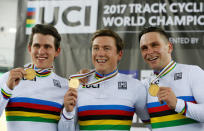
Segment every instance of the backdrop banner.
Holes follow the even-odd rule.
[[[34,25],[39,23],[44,24],[53,24],[58,30],[62,37],[60,57],[56,58],[54,64],[56,73],[61,76],[66,77],[77,72],[83,68],[93,69],[91,57],[91,51],[90,40],[92,33],[98,29],[109,28],[118,33],[124,41],[125,47],[123,58],[119,64],[119,72],[130,75],[135,78],[139,79],[143,79],[152,74],[152,72],[144,62],[141,56],[138,39],[138,34],[144,27],[153,26],[159,26],[169,33],[170,39],[174,46],[173,57],[174,60],[180,63],[189,64],[195,64],[204,69],[204,64],[203,60],[204,54],[204,1],[188,0],[19,0],[18,3],[17,29],[15,49],[14,67],[23,67],[24,64],[31,62],[27,49],[28,42],[31,29]],[[137,123],[133,123],[133,126],[144,126],[137,119]]]
[[[36,24],[41,23],[54,25],[60,33],[62,37],[61,48],[62,48],[60,56],[56,58],[54,66],[58,75],[66,77],[78,71],[83,68],[87,68],[92,69],[93,67],[91,59],[91,51],[90,40],[92,33],[98,29],[109,28],[117,32],[125,42],[125,47],[123,59],[120,61],[119,70],[122,73],[129,74],[136,78],[141,79],[145,78],[148,73],[148,67],[144,62],[141,56],[139,47],[138,36],[139,32],[145,27],[150,26],[159,26],[169,33],[170,39],[174,46],[173,57],[174,60],[180,63],[191,64],[195,64],[204,69],[204,62],[202,62],[204,54],[204,8],[204,1],[188,0],[112,0],[18,0],[18,10],[17,33],[15,49],[15,59],[14,66],[17,67],[22,66],[26,63],[31,62],[27,50],[27,45],[31,29]]]

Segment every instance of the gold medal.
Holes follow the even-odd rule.
[[[156,84],[152,84],[151,82],[149,89],[149,94],[152,96],[157,96],[159,90],[159,86]]]
[[[75,78],[76,79],[70,79],[69,82],[69,87],[72,88],[78,88],[79,84],[80,84],[79,80]]]
[[[36,73],[34,69],[29,68],[24,71],[26,71],[26,75],[25,76],[24,75],[25,79],[29,80],[33,80],[36,76]]]

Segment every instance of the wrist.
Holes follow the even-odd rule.
[[[65,108],[63,108],[62,115],[66,120],[72,120],[74,117],[74,111],[70,112],[67,112]]]

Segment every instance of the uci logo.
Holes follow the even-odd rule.
[[[62,1],[58,0],[53,0],[55,1],[29,1],[28,4],[27,12],[26,27],[26,34],[30,34],[31,33],[31,29],[34,25],[39,23],[44,24],[51,24],[56,27],[61,34],[72,33],[92,33],[96,31],[97,16],[98,4],[98,0],[79,0],[75,1],[75,0]]]
[[[83,85],[82,89],[83,88],[100,88],[100,84],[97,84],[93,85]]]

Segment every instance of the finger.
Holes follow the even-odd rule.
[[[26,73],[24,69],[22,68],[18,68],[14,69],[10,71],[11,77],[19,76],[17,77],[22,78],[23,78],[23,77]]]
[[[77,90],[73,88],[69,88],[65,95],[70,95],[72,92],[76,92],[77,94]]]
[[[82,84],[86,84],[87,82],[87,78],[81,78],[83,79],[79,79],[79,82]]]
[[[90,72],[90,70],[88,69],[82,69],[78,72],[81,74],[84,74]]]
[[[73,100],[68,100],[70,101],[66,101],[66,105],[75,105],[76,102]]]
[[[66,95],[65,94],[64,99],[68,100],[73,99],[71,98],[77,99],[77,94],[73,94],[71,93]]]
[[[159,97],[165,96],[168,95],[168,91],[159,91],[157,95]]]
[[[26,74],[26,71],[22,68],[15,68],[14,71],[17,72],[21,72],[23,76],[24,75]]]
[[[165,102],[165,98],[163,97],[158,97],[158,102],[159,100],[160,104],[163,104]]]
[[[77,97],[77,89],[73,88],[69,88],[68,93],[68,95],[72,96],[72,95],[76,97]]]
[[[73,101],[71,100],[77,101],[77,98],[73,96],[68,96],[70,97],[66,97],[65,96],[64,101],[68,102],[69,101]]]
[[[21,72],[17,72],[13,71],[15,72],[11,72],[10,77],[10,79],[14,80],[12,81],[21,80],[19,79],[23,78],[23,74]]]

